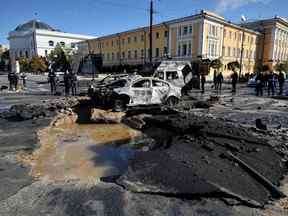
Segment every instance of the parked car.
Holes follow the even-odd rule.
[[[253,77],[249,79],[247,84],[249,88],[250,87],[255,87],[256,85],[256,79],[257,75],[254,75]]]
[[[90,96],[96,104],[108,107],[112,107],[116,111],[123,111],[127,109],[125,108],[136,106],[148,106],[155,105],[166,104],[170,106],[176,105],[179,101],[181,97],[181,88],[175,86],[170,83],[156,78],[150,77],[145,78],[141,78],[131,79],[121,79],[117,81],[111,83],[102,88],[96,89],[94,91]]]

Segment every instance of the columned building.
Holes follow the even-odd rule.
[[[17,28],[10,32],[8,39],[10,42],[10,56],[12,63],[15,59],[23,57],[30,58],[37,56],[41,56],[45,57],[54,49],[57,44],[74,48],[78,42],[94,38],[94,37],[84,35],[74,34],[62,32],[53,28],[47,24],[36,20],[32,20],[28,22],[15,27]]]

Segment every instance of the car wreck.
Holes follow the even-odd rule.
[[[169,82],[152,77],[145,77],[137,76],[133,75],[126,78],[117,80],[106,85],[95,87],[97,88],[91,87],[88,92],[88,96],[94,101],[94,105],[103,107],[107,108],[111,108],[116,111],[123,111],[130,107],[144,106],[163,105],[163,104],[171,106],[178,104],[178,103],[181,98],[181,88],[175,86]]]

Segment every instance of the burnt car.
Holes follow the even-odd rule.
[[[142,78],[144,77],[136,77],[133,79],[121,79],[116,81],[109,84],[104,87],[93,89],[89,94],[91,98],[92,98],[96,105],[100,105],[108,108],[112,108],[116,111],[123,111],[130,107],[145,106],[157,105],[166,104],[170,106],[176,105],[179,101],[181,97],[181,88],[177,87],[170,83],[156,78],[150,77]]]

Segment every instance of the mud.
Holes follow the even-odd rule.
[[[81,184],[93,184],[98,181],[100,177],[104,177],[112,175],[120,175],[128,168],[128,159],[134,156],[134,151],[127,145],[141,134],[121,124],[80,124],[75,123],[76,119],[74,115],[64,115],[56,118],[49,127],[39,131],[40,148],[30,155],[20,155],[19,159],[26,162],[32,166],[31,175],[38,178],[52,182],[78,181]]]

